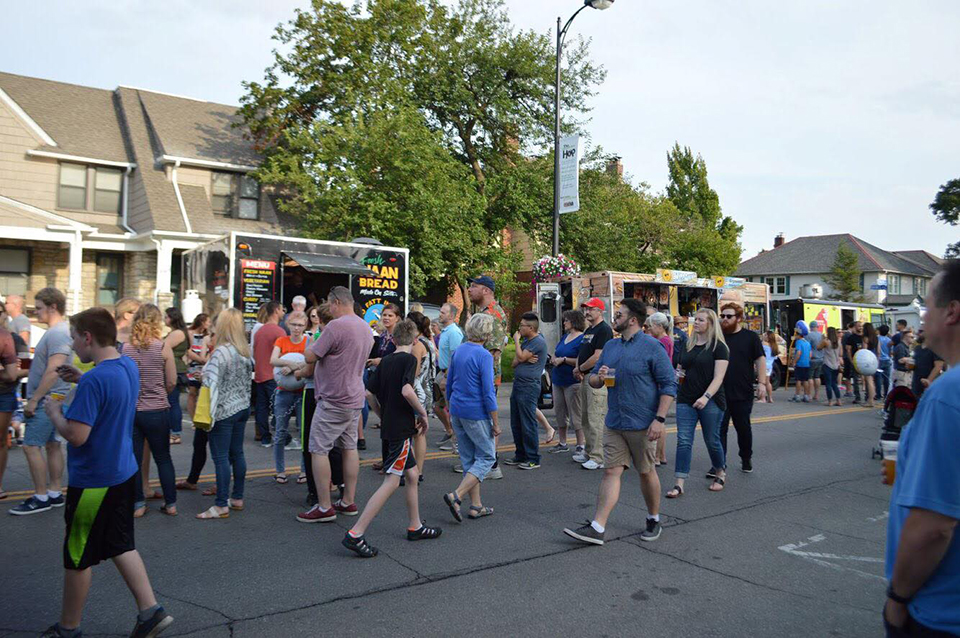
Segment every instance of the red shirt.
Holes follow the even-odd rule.
[[[277,339],[286,336],[286,332],[275,323],[268,323],[259,328],[254,336],[253,353],[255,365],[254,374],[254,382],[261,383],[273,379],[273,368],[270,363],[274,345]]]

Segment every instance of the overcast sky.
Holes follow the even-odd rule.
[[[622,156],[629,176],[662,191],[666,181],[666,153],[676,140],[703,155],[725,213],[744,225],[744,259],[771,245],[776,232],[784,232],[788,240],[801,235],[848,232],[885,249],[924,249],[938,255],[960,235],[960,228],[937,224],[927,208],[941,183],[960,176],[960,15],[960,2],[945,0],[906,3],[889,0],[797,0],[793,2],[697,0],[674,2],[619,0],[609,11],[584,10],[570,32],[593,38],[593,54],[610,72],[595,101],[588,129],[592,142]],[[103,88],[125,84],[236,105],[244,79],[260,79],[271,58],[273,28],[307,2],[290,0],[176,0],[140,2],[46,0],[7,3],[0,31],[0,70]],[[518,28],[547,31],[578,9],[579,0],[506,0]]]

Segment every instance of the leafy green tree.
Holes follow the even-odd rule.
[[[949,181],[940,187],[934,201],[929,207],[939,221],[955,227],[960,221],[960,178]],[[944,258],[960,258],[960,241],[947,246]]]
[[[858,255],[843,242],[838,247],[835,258],[830,270],[824,277],[825,282],[832,288],[832,292],[829,296],[830,299],[837,300],[859,302],[864,301],[860,288],[860,278],[861,272],[858,266]]]
[[[313,0],[309,9],[298,10],[293,20],[278,27],[274,38],[281,44],[262,82],[246,82],[241,112],[263,160],[257,176],[265,183],[277,184],[279,208],[299,216],[308,235],[338,239],[364,234],[412,248],[411,288],[418,294],[431,282],[445,280],[449,286],[464,286],[466,276],[482,271],[497,274],[500,284],[508,289],[517,257],[502,242],[504,228],[519,227],[535,238],[544,236],[549,226],[549,197],[544,195],[544,176],[527,157],[551,139],[554,77],[553,44],[550,36],[512,29],[503,0],[460,0],[452,7],[437,0],[370,0],[347,7],[334,0]],[[586,41],[568,46],[564,74],[563,111],[575,118],[586,113],[584,105],[605,72],[590,61]],[[564,129],[573,131],[579,121],[570,119]]]

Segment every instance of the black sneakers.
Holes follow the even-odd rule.
[[[366,558],[371,558],[378,555],[378,549],[368,544],[364,536],[357,538],[354,537],[347,532],[342,541],[342,545],[348,549],[354,552],[361,557]]]
[[[640,535],[640,539],[644,541],[655,541],[660,537],[662,530],[660,522],[650,518],[646,518],[646,528]]]
[[[748,459],[743,459],[741,466],[741,470],[746,473],[753,473],[752,460]]]
[[[600,545],[604,545],[604,534],[596,531],[588,521],[587,523],[575,529],[564,528],[563,532],[567,535],[575,539],[588,544]]]
[[[417,530],[407,530],[407,540],[414,541],[428,539],[435,539],[440,537],[442,533],[442,529],[437,527],[429,527],[425,525],[423,525]]]
[[[173,617],[166,613],[161,605],[154,613],[151,618],[145,621],[137,620],[136,624],[132,633],[130,634],[131,638],[153,638],[158,635],[174,621]]]

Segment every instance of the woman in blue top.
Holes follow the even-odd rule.
[[[448,369],[446,394],[463,470],[463,479],[455,491],[444,495],[444,500],[456,520],[462,522],[461,498],[468,494],[471,502],[469,517],[475,519],[493,514],[493,509],[481,504],[480,484],[491,470],[496,459],[495,437],[501,433],[498,421],[492,355],[482,345],[494,334],[494,318],[486,314],[474,314],[465,326],[466,340],[453,353]]]
[[[568,425],[575,431],[577,444],[576,453],[582,453],[585,440],[581,428],[580,382],[574,378],[573,373],[586,324],[584,314],[578,310],[570,310],[563,313],[562,319],[565,336],[557,345],[555,355],[551,360],[553,367],[551,374],[553,389],[555,415],[557,420],[559,436],[558,444],[550,449],[550,453],[561,453],[569,451],[567,440]]]

